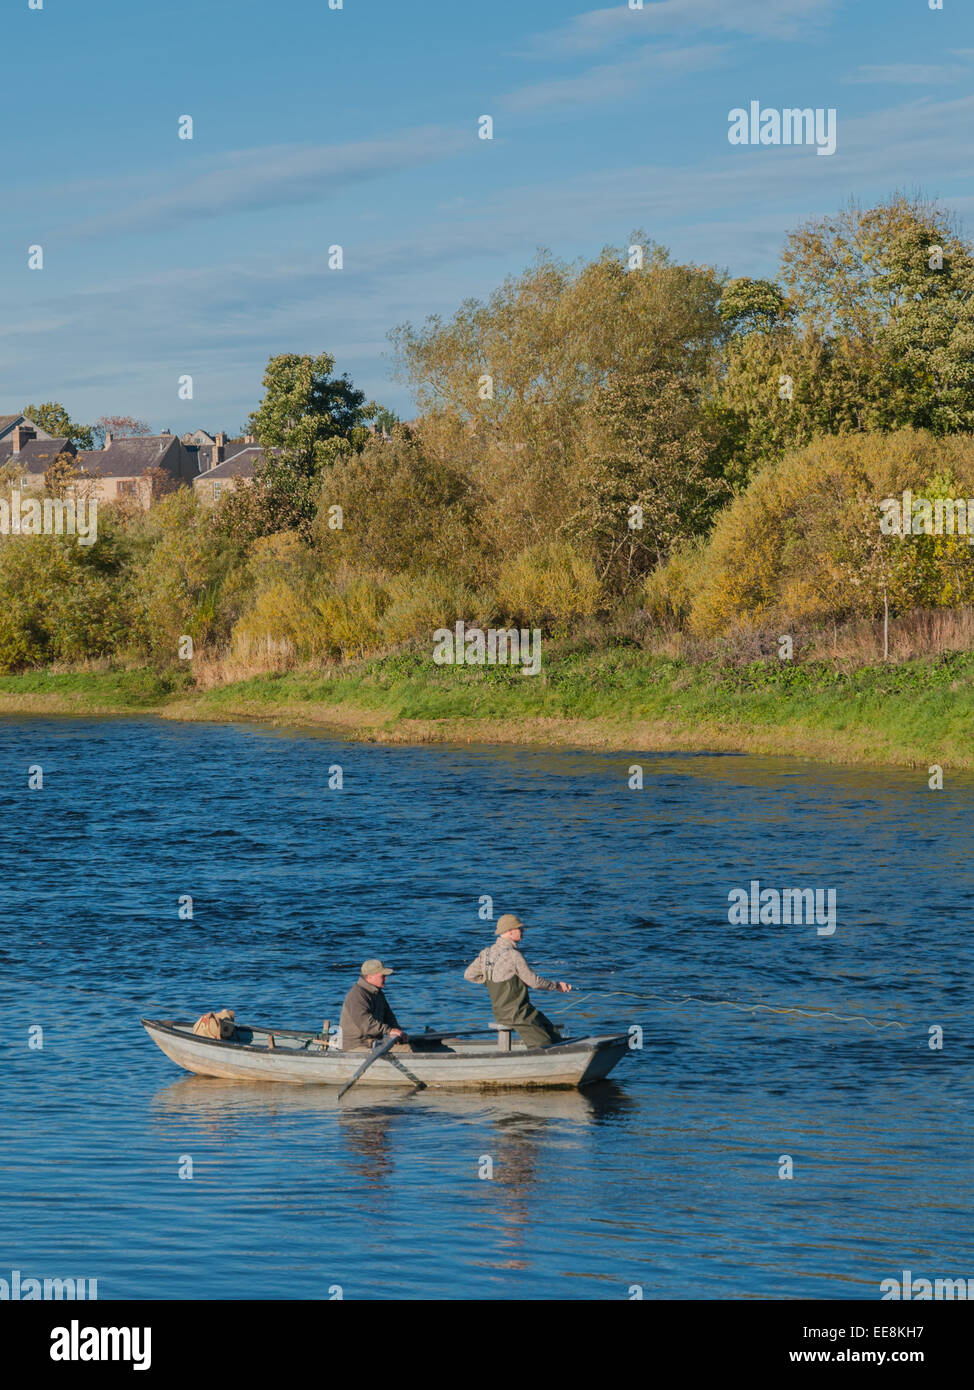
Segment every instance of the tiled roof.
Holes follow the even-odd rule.
[[[137,478],[141,476],[149,469],[162,466],[170,450],[179,447],[176,436],[166,435],[151,437],[124,437],[113,441],[107,449],[83,451],[78,454],[79,465],[90,475],[106,477]]]
[[[0,441],[0,463],[14,461],[29,473],[44,473],[59,454],[69,447],[70,442],[67,438],[44,440],[33,439],[25,441],[16,455],[13,454],[12,436]]]
[[[242,439],[228,441],[224,448],[224,462],[246,450],[260,452],[260,445],[248,444]]]
[[[260,446],[245,446],[243,449],[213,468],[204,473],[199,474],[196,481],[225,479],[235,477],[254,477],[254,465],[262,454]]]

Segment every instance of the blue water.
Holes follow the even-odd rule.
[[[3,902],[0,977],[0,1276],[97,1278],[99,1297],[157,1298],[528,1298],[729,1297],[878,1297],[880,1280],[900,1275],[974,1277],[971,1007],[974,779],[949,776],[944,791],[929,791],[925,772],[849,770],[753,757],[590,753],[483,747],[383,748],[261,728],[102,721],[0,721],[0,832]],[[296,1089],[187,1078],[140,1029],[139,1015],[187,1017],[226,1004],[242,1019],[308,1028],[334,1018],[363,958],[377,954],[397,969],[388,993],[405,1027],[486,1022],[486,994],[461,976],[493,928],[477,916],[481,894],[531,923],[524,952],[538,971],[573,981],[578,994],[537,998],[576,1033],[641,1026],[644,1041],[593,1091],[451,1096]],[[755,878],[764,886],[835,888],[838,930],[827,938],[810,926],[730,926],[727,893]],[[856,1016],[850,1020],[668,1002],[687,995]],[[644,766],[644,789],[628,789],[628,767]],[[28,790],[29,766],[43,768],[44,788]],[[942,1051],[927,1045],[931,1025],[945,1029]],[[178,917],[181,894],[193,897],[193,920]],[[344,789],[327,786],[333,765],[343,767]],[[27,1047],[32,1027],[43,1028],[43,1049]],[[779,1178],[781,1156],[791,1156],[794,1177]]]

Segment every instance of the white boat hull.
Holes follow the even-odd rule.
[[[627,1033],[579,1038],[545,1048],[529,1049],[516,1045],[507,1053],[494,1046],[449,1040],[431,1051],[395,1051],[376,1060],[356,1083],[356,1087],[478,1089],[537,1087],[579,1087],[604,1079],[629,1049]],[[347,1052],[321,1046],[311,1033],[240,1026],[237,1031],[246,1041],[210,1039],[193,1034],[191,1023],[142,1019],[149,1036],[171,1060],[196,1075],[244,1081],[272,1081],[291,1084],[340,1086],[351,1080],[366,1058],[365,1052]]]

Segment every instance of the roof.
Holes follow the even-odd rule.
[[[14,462],[30,473],[43,473],[59,454],[73,447],[67,438],[42,440],[32,439],[25,441],[18,452],[14,455],[12,437],[0,441],[0,463]]]
[[[241,439],[227,441],[224,447],[224,462],[247,450],[258,453],[260,452],[260,446],[255,444],[249,444]]]
[[[261,446],[246,446],[231,457],[204,473],[197,475],[196,481],[224,479],[238,477],[254,477],[254,465],[262,455]]]
[[[0,435],[13,429],[17,424],[21,423],[33,429],[37,438],[44,440],[50,440],[50,435],[22,413],[10,415],[0,415]]]
[[[134,478],[142,476],[147,470],[162,466],[171,449],[179,449],[179,441],[175,435],[144,437],[124,437],[114,440],[107,449],[82,451],[78,455],[78,463],[88,474],[106,477]]]

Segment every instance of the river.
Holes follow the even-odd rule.
[[[944,790],[929,790],[926,772],[851,769],[743,756],[604,754],[488,746],[381,747],[262,727],[97,720],[6,719],[0,723],[3,926],[0,941],[0,1276],[97,1278],[99,1298],[878,1298],[881,1280],[902,1275],[974,1277],[971,1007],[974,779],[947,776]],[[376,954],[396,969],[387,993],[405,1027],[484,1025],[486,992],[462,981],[463,968],[493,934],[482,898],[528,922],[524,953],[539,973],[573,981],[577,992],[536,1001],[573,1032],[643,1030],[609,1082],[582,1092],[447,1095],[353,1091],[339,1104],[331,1091],[191,1079],[156,1049],[138,1018],[185,1017],[229,1005],[240,1019],[311,1028],[337,1013],[363,959]],[[728,922],[728,894],[763,886],[835,890],[835,927]],[[643,788],[629,787],[631,765],[642,766]]]

